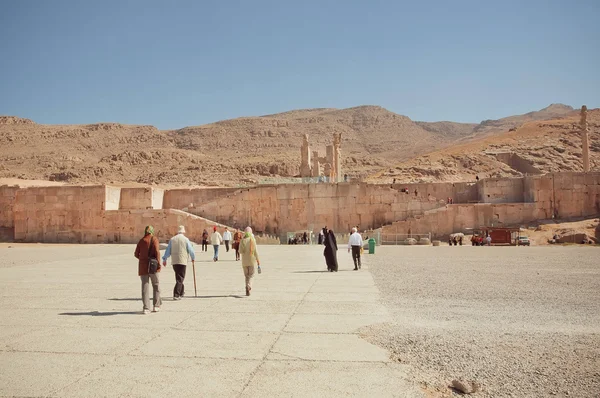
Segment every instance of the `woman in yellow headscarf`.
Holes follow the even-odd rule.
[[[246,296],[249,296],[252,288],[251,284],[254,274],[256,266],[260,266],[260,262],[258,254],[256,242],[251,228],[247,227],[243,238],[241,239],[239,249],[242,259],[242,266],[245,276]]]

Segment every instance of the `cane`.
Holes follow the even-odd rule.
[[[196,279],[195,267],[195,263],[196,262],[192,261],[193,271],[194,287],[195,293],[195,297],[197,297]]]

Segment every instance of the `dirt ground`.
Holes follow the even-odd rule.
[[[363,336],[370,341],[389,350],[392,359],[416,368],[415,377],[432,396],[446,397],[455,395],[448,387],[452,380],[461,378],[478,382],[483,390],[475,396],[488,397],[597,397],[600,390],[600,266],[598,262],[600,247],[567,246],[527,247],[378,247],[375,256],[369,256],[370,270],[394,321],[388,324],[373,325],[363,329]]]

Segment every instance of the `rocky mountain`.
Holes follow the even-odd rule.
[[[566,116],[548,120],[540,120],[541,115],[526,114],[521,117],[532,120],[508,131],[466,143],[456,145],[413,158],[386,169],[367,178],[368,181],[377,182],[419,182],[452,181],[473,181],[477,177],[503,177],[566,171],[582,171],[582,150],[579,121],[580,116],[578,111],[571,110]],[[590,150],[590,170],[600,170],[600,109],[588,110],[588,123]],[[545,110],[549,115],[553,115],[551,107]]]
[[[246,183],[283,181],[297,175],[299,171],[300,149],[303,135],[308,133],[312,149],[324,154],[326,145],[331,142],[333,133],[342,133],[342,151],[344,172],[355,178],[366,177],[423,154],[505,132],[522,121],[550,118],[572,111],[571,107],[553,105],[538,112],[477,124],[442,122],[433,123],[417,122],[377,106],[363,106],[346,109],[305,109],[257,117],[246,117],[172,130],[161,131],[152,126],[138,126],[115,123],[100,123],[84,125],[41,125],[29,120],[11,116],[0,116],[0,178],[44,179],[74,183],[105,183],[122,184],[153,183],[170,186],[225,185],[233,186]]]

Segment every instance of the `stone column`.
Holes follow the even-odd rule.
[[[319,177],[321,174],[320,168],[321,170],[319,158],[318,151],[313,151],[312,156],[312,160],[311,177]]]
[[[331,176],[335,174],[334,165],[335,165],[334,160],[334,146],[329,144],[326,148],[326,161],[325,163],[329,164],[330,172],[325,172],[326,176],[331,178]],[[332,181],[330,180],[330,182],[334,182]]]
[[[587,112],[587,108],[584,104],[581,109],[581,116],[580,125],[582,144],[582,152],[583,172],[590,172],[589,157],[589,142],[588,135]]]
[[[341,133],[335,134],[334,132],[334,136],[333,147],[334,147],[333,154],[333,167],[335,174],[335,182],[339,182],[342,180],[341,161],[341,152],[340,148],[341,142]]]
[[[311,162],[311,156],[309,144],[308,139],[308,134],[304,134],[303,142],[301,148],[301,158],[300,173],[301,177],[309,177],[312,175],[311,170],[312,167]]]

